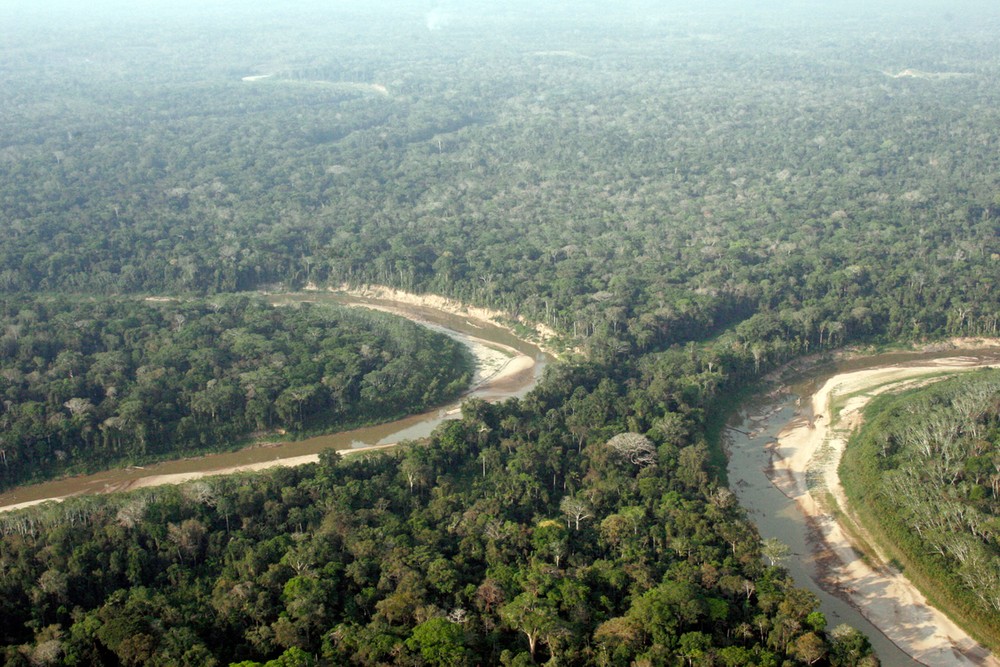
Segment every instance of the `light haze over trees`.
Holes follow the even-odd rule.
[[[867,640],[846,628],[827,628],[812,596],[794,586],[740,509],[722,489],[716,431],[726,398],[785,361],[847,344],[997,334],[1000,248],[1000,25],[996,3],[978,2],[309,2],[14,2],[0,4],[0,278],[3,421],[24,431],[0,455],[33,443],[35,458],[56,456],[54,442],[96,440],[108,418],[131,419],[131,443],[178,454],[177,442],[142,429],[151,407],[173,410],[193,438],[206,440],[281,416],[305,428],[330,424],[332,392],[346,383],[307,377],[306,366],[361,363],[366,352],[323,358],[310,314],[254,333],[245,321],[257,308],[221,316],[209,305],[232,292],[373,283],[443,295],[550,326],[569,353],[527,397],[498,407],[475,402],[422,446],[347,465],[326,454],[320,465],[133,495],[82,500],[0,516],[0,639],[10,664],[221,664],[275,660],[340,664],[632,664],[871,664]],[[278,396],[248,412],[228,409],[248,396],[218,355],[260,344],[253,333],[288,341],[285,363],[240,371],[274,375]],[[160,373],[178,378],[178,400],[103,405],[116,372],[124,389]],[[439,344],[415,336],[404,346],[417,359]],[[389,367],[396,336],[368,349]],[[183,300],[158,310],[140,300],[151,294]]]

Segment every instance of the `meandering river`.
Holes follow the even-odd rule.
[[[63,499],[71,496],[106,493],[159,483],[169,483],[206,474],[217,474],[230,470],[266,466],[277,461],[302,462],[326,449],[351,450],[383,446],[405,440],[426,437],[442,422],[459,414],[460,402],[455,403],[388,423],[278,444],[253,446],[239,450],[164,462],[141,467],[114,469],[95,474],[70,477],[18,488],[0,495],[0,511],[52,499]],[[474,355],[485,347],[510,358],[510,367],[502,368],[496,363],[464,398],[474,397],[494,401],[524,395],[537,384],[546,365],[552,358],[538,347],[515,336],[508,330],[487,322],[429,307],[338,293],[315,292],[303,294],[272,295],[270,299],[275,305],[307,301],[370,307],[399,314],[447,335],[469,346]]]
[[[921,355],[900,353],[843,361],[819,371],[804,374],[783,392],[748,402],[731,424],[736,430],[730,432],[728,473],[731,486],[764,538],[775,537],[790,547],[791,557],[784,563],[798,584],[814,591],[831,628],[845,622],[869,636],[884,666],[908,666],[921,665],[898,647],[847,600],[847,596],[826,583],[823,538],[792,499],[770,481],[774,452],[769,448],[782,430],[794,423],[812,419],[809,397],[830,377],[843,372],[955,356],[955,350]],[[85,494],[99,494],[190,477],[283,462],[306,461],[327,448],[356,451],[428,436],[438,424],[458,414],[459,402],[447,406],[380,425],[272,445],[260,445],[234,451],[61,479],[16,489],[0,495],[0,511],[36,502]],[[493,367],[484,371],[469,396],[495,401],[523,395],[536,385],[550,356],[536,346],[491,323],[436,308],[374,298],[321,292],[271,296],[275,304],[315,301],[370,307],[394,312],[453,337],[483,355],[483,347],[493,348]],[[997,359],[997,349],[982,351],[963,350],[960,354]],[[532,362],[505,369],[502,357],[497,363],[497,352],[515,360]]]
[[[890,667],[920,665],[892,643],[856,609],[843,598],[830,593],[822,585],[823,566],[813,550],[820,537],[800,512],[795,501],[782,493],[768,477],[772,454],[768,447],[787,423],[800,416],[796,403],[801,396],[810,396],[806,391],[797,387],[793,392],[776,401],[752,404],[733,424],[746,433],[730,432],[728,475],[731,487],[764,538],[776,538],[790,548],[789,558],[783,563],[798,585],[810,589],[820,599],[820,610],[825,614],[829,628],[845,623],[861,631],[869,637],[883,665]],[[768,415],[767,420],[751,421],[750,416]]]

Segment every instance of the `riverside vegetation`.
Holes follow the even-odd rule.
[[[283,16],[240,5],[153,5],[148,12],[45,7],[16,0],[0,9],[14,29],[2,40],[0,289],[3,301],[4,420],[22,425],[23,437],[2,436],[18,481],[53,471],[227,443],[260,428],[321,429],[369,414],[349,401],[349,369],[366,370],[418,403],[441,344],[411,331],[408,357],[385,319],[341,329],[320,309],[276,313],[226,292],[366,282],[440,294],[551,326],[578,355],[556,366],[526,398],[494,406],[473,402],[424,444],[372,458],[307,466],[29,509],[0,517],[0,640],[7,664],[526,664],[875,665],[865,638],[847,627],[828,628],[811,595],[793,586],[719,478],[717,432],[726,399],[784,361],[851,343],[997,334],[1000,239],[997,18],[992,9],[908,3],[904,10],[850,4],[775,12],[738,3],[689,12],[633,1],[618,14],[584,2],[568,17],[558,4],[509,3],[490,14],[474,7],[424,16],[396,1],[341,10],[303,2]],[[252,402],[243,375],[274,372],[267,400]],[[92,369],[128,350],[116,385]],[[143,304],[135,295],[183,297],[178,303]],[[904,69],[963,76],[891,77]],[[353,354],[329,356],[327,334]],[[462,372],[437,380],[443,392]]]
[[[1000,624],[1000,549],[998,542],[1000,517],[1000,372],[990,371],[958,377],[896,396],[890,395],[874,400],[865,411],[865,424],[848,445],[841,467],[843,485],[857,508],[858,516],[905,572],[936,603],[958,611],[972,632],[992,644],[997,643]]]
[[[131,299],[96,298],[81,302],[64,299],[8,299],[0,319],[4,332],[0,357],[0,387],[5,405],[0,422],[0,488],[65,472],[83,472],[241,444],[254,432],[264,436],[286,431],[299,433],[383,421],[441,403],[462,393],[471,378],[471,361],[460,344],[413,323],[379,313],[307,304],[275,308],[260,300],[243,296],[210,300],[147,302]]]

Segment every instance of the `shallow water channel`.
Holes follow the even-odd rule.
[[[731,422],[734,427],[757,435],[749,436],[733,431],[729,432],[730,450],[728,473],[731,487],[764,538],[776,538],[790,547],[790,553],[784,564],[798,585],[810,589],[820,599],[820,610],[826,617],[829,629],[845,623],[861,631],[869,637],[884,666],[914,666],[919,664],[893,644],[855,608],[844,600],[824,590],[818,583],[821,579],[821,566],[813,550],[819,535],[808,525],[795,502],[771,483],[766,473],[771,461],[771,454],[766,445],[774,441],[787,422],[800,417],[796,407],[797,394],[782,397],[779,401],[754,405]],[[767,421],[751,422],[748,415],[758,416],[776,411]]]
[[[326,449],[346,450],[388,444],[427,436],[442,422],[458,415],[461,400],[451,404],[388,423],[283,443],[252,446],[244,449],[147,465],[108,470],[100,473],[70,477],[18,488],[0,495],[0,507],[52,498],[63,498],[77,495],[106,493],[128,488],[143,478],[197,472],[217,471],[239,466],[316,454]],[[518,338],[505,329],[435,309],[376,299],[370,299],[331,293],[271,295],[270,300],[278,305],[306,301],[389,308],[411,319],[459,340],[470,337],[502,347],[512,348],[534,359],[534,366],[474,390],[464,396],[496,401],[525,394],[538,383],[546,363],[552,359],[537,347]]]
[[[829,628],[845,623],[865,633],[870,639],[883,665],[889,667],[922,665],[894,644],[853,606],[828,585],[823,587],[822,537],[808,522],[795,503],[772,483],[767,474],[772,462],[772,453],[768,447],[785,427],[796,420],[811,419],[811,397],[827,379],[839,373],[870,368],[925,362],[930,359],[960,356],[988,359],[997,357],[997,349],[980,351],[948,351],[922,354],[894,353],[843,361],[803,375],[788,386],[786,391],[771,397],[759,397],[746,403],[730,421],[727,431],[727,445],[729,450],[728,477],[731,487],[764,538],[776,538],[790,547],[790,554],[784,565],[798,584],[811,590],[820,599],[820,611],[826,616]]]

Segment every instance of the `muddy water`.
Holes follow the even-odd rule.
[[[730,455],[728,469],[730,485],[754,522],[763,538],[775,538],[789,546],[791,554],[784,564],[797,584],[811,590],[820,599],[820,609],[825,615],[830,628],[845,623],[861,631],[869,637],[884,666],[914,666],[919,664],[894,645],[850,604],[821,586],[823,566],[814,549],[820,535],[808,524],[795,503],[772,484],[766,474],[771,462],[771,454],[767,447],[788,422],[804,417],[796,406],[797,392],[778,401],[748,406],[750,415],[759,416],[776,410],[768,421],[760,423],[751,421],[745,411],[732,421],[733,426],[755,435],[749,436],[730,430]]]
[[[779,432],[795,420],[811,420],[811,397],[829,377],[843,372],[895,365],[919,364],[931,359],[961,356],[985,360],[998,359],[997,349],[937,352],[917,354],[893,353],[838,362],[821,370],[807,373],[793,381],[786,392],[771,398],[763,397],[748,402],[730,422],[731,426],[743,432],[728,430],[729,463],[728,476],[731,487],[764,538],[775,538],[789,546],[791,553],[784,565],[798,584],[811,590],[820,599],[820,610],[824,613],[831,628],[843,623],[853,626],[869,637],[883,664],[888,667],[921,665],[890,641],[879,628],[873,625],[835,589],[824,583],[823,545],[821,536],[807,521],[795,502],[772,484],[767,474],[772,462],[772,455],[768,445],[776,440]]]
[[[0,508],[45,499],[111,492],[129,487],[145,477],[196,472],[208,472],[251,464],[315,454],[329,448],[345,450],[392,443],[428,436],[442,421],[458,416],[460,401],[449,405],[388,423],[273,445],[255,446],[236,451],[171,461],[145,466],[110,470],[95,474],[72,477],[19,488],[0,495]],[[409,318],[461,341],[471,337],[503,347],[510,347],[535,359],[534,367],[474,390],[466,396],[492,401],[523,395],[536,385],[550,357],[537,347],[518,338],[505,329],[433,309],[380,300],[321,293],[273,295],[271,301],[280,304],[310,301],[389,308]]]

